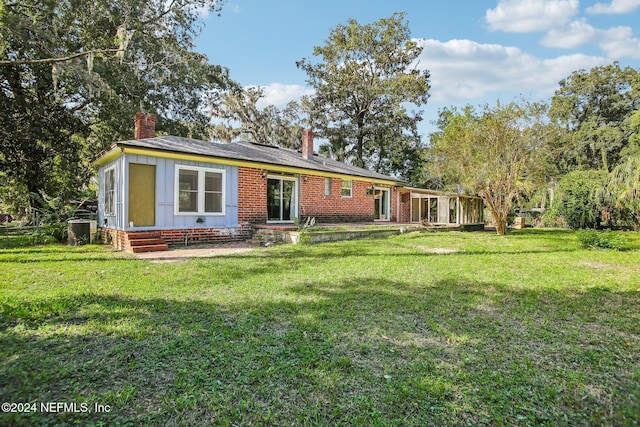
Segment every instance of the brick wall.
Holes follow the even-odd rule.
[[[248,240],[251,236],[251,228],[246,226],[235,228],[195,228],[185,229],[159,230],[157,231],[169,246],[184,246],[186,241],[187,244],[210,243],[221,243]]]
[[[128,240],[125,232],[120,230],[107,228],[101,228],[101,236],[103,244],[108,244],[113,245],[115,249],[120,250],[124,250],[128,249]]]
[[[411,222],[411,196],[410,192],[402,191],[404,192],[399,192],[400,203],[399,212],[399,216],[397,220],[399,222],[406,223]],[[398,195],[395,199],[397,200]]]
[[[266,223],[267,213],[267,178],[262,176],[262,172],[260,169],[244,167],[239,167],[238,172],[239,176],[238,181],[238,192],[238,219],[239,225],[243,226],[249,224],[262,224]]]
[[[374,220],[374,200],[373,195],[367,195],[367,190],[374,187],[373,182],[352,180],[352,198],[341,197],[341,186],[342,180],[338,178],[331,178],[331,196],[325,196],[325,177],[301,174],[299,178],[300,193],[299,212],[302,221],[309,217],[315,217],[317,222],[322,223],[357,222],[369,222]],[[251,224],[265,224],[267,215],[267,172],[260,169],[245,167],[239,167],[238,221],[241,226]],[[391,213],[391,220],[396,222],[398,214],[398,191],[395,187],[390,193]],[[409,222],[409,202],[404,203],[401,198],[400,207],[400,213],[401,221]]]
[[[106,228],[101,228],[102,239],[103,243],[113,245],[116,250],[130,250],[129,237],[134,236],[138,233],[145,234],[151,234],[155,236],[162,237],[169,246],[184,246],[186,241],[187,244],[208,243],[224,243],[229,242],[244,241],[251,238],[252,230],[248,225],[235,228],[200,228],[157,230],[138,232],[134,231],[130,233],[126,231]]]
[[[134,139],[138,139],[153,138],[155,137],[156,115],[142,112],[138,112],[134,117]]]
[[[338,178],[331,178],[331,192],[330,196],[325,196],[325,178],[311,175],[301,175],[300,182],[300,214],[303,220],[307,217],[315,217],[317,222],[323,223],[344,222],[364,222],[373,221],[374,215],[374,200],[372,195],[367,195],[367,189],[373,187],[372,182],[352,181],[352,198],[342,197],[341,192],[341,186],[342,180]]]

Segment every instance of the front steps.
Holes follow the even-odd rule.
[[[281,243],[288,242],[288,232],[285,230],[277,229],[259,228],[255,228],[251,239],[246,241],[250,246],[257,247],[269,246],[275,243]]]
[[[127,240],[128,244],[126,246],[128,252],[137,253],[145,252],[164,251],[168,250],[168,246],[164,238],[162,238],[159,232],[127,232]]]

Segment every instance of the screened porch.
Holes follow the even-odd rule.
[[[483,204],[481,199],[477,197],[453,194],[435,193],[412,192],[411,195],[410,213],[411,223],[423,222],[440,225],[453,224],[479,224],[484,222],[483,217]]]

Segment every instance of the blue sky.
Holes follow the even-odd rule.
[[[405,12],[413,38],[424,48],[418,66],[431,71],[431,99],[422,107],[424,120],[419,128],[424,137],[435,128],[430,123],[436,119],[441,108],[452,106],[494,104],[497,99],[507,102],[521,96],[533,100],[547,100],[558,87],[558,82],[576,70],[607,64],[617,60],[623,66],[640,67],[640,0],[495,0],[491,1],[469,0],[428,1],[424,0],[332,0],[317,1],[297,0],[227,0],[223,7],[221,16],[210,15],[204,21],[205,28],[197,41],[196,50],[207,55],[210,62],[228,67],[232,78],[244,86],[263,86],[267,95],[262,104],[281,106],[313,91],[306,84],[306,74],[294,65],[302,58],[311,58],[314,45],[323,45],[332,28],[354,17],[360,24],[370,23],[396,12]]]

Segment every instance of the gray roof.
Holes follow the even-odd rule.
[[[403,180],[347,164],[315,154],[312,159],[305,159],[299,151],[244,141],[228,143],[218,143],[173,136],[165,136],[152,138],[117,142],[116,145],[136,147],[180,153],[196,154],[220,158],[239,160],[305,169],[317,171],[335,173],[375,179],[394,181],[404,184]]]

